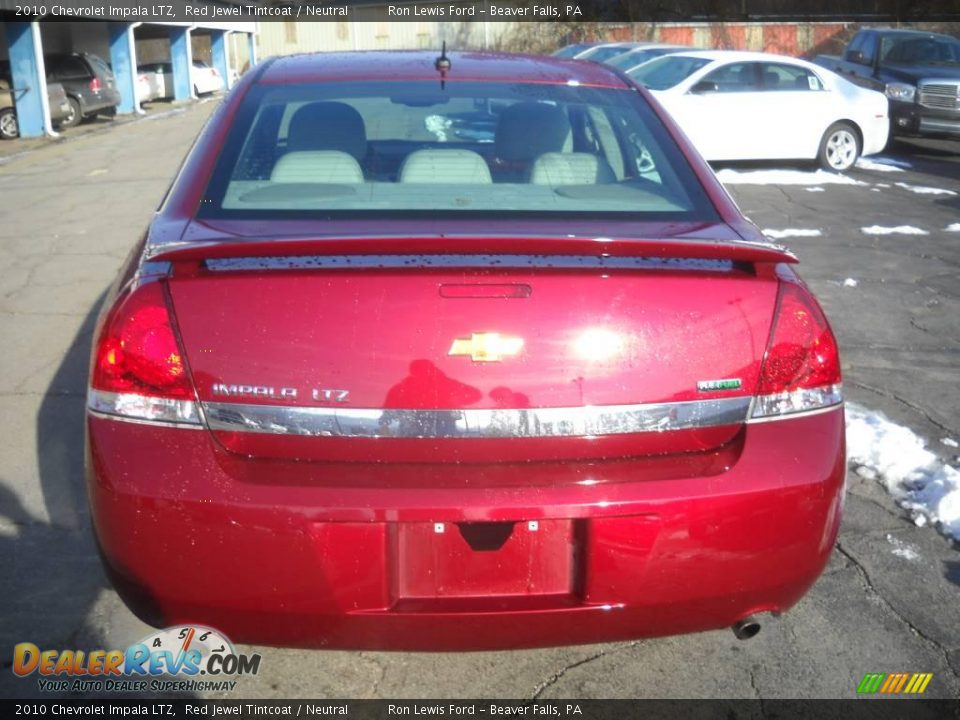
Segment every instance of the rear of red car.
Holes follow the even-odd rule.
[[[191,622],[213,625],[238,641],[329,647],[453,650],[592,642],[717,628],[792,606],[816,579],[831,552],[840,519],[844,471],[843,418],[837,346],[821,309],[790,268],[792,256],[760,242],[676,130],[641,93],[601,68],[545,59],[459,56],[441,86],[421,54],[391,56],[394,77],[327,80],[320,59],[300,59],[268,67],[234,91],[197,145],[143,248],[122,277],[97,330],[88,403],[89,491],[98,540],[116,585],[136,613],[156,624]]]

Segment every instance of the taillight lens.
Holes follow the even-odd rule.
[[[188,378],[182,352],[174,334],[163,286],[158,282],[150,282],[137,288],[123,299],[110,311],[97,340],[93,360],[89,405],[95,411],[154,421],[199,423],[195,393]]]
[[[94,77],[90,82],[89,88],[93,92],[99,92],[102,86],[100,81],[98,77]]]
[[[782,283],[779,291],[778,304],[770,340],[763,363],[752,414],[754,418],[771,417],[828,407],[842,402],[841,370],[837,343],[822,310],[805,289],[793,283]]]

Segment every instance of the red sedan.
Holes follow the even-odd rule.
[[[87,415],[89,496],[97,538],[115,587],[138,616],[154,624],[199,623],[217,628],[236,641],[315,647],[461,650],[585,643],[732,627],[740,638],[755,634],[764,613],[783,613],[802,597],[829,560],[840,521],[845,473],[841,376],[836,341],[818,304],[794,271],[795,257],[767,241],[743,216],[677,127],[645,90],[600,64],[533,56],[410,52],[294,56],[267,61],[246,75],[210,120],[104,306],[94,345]]]

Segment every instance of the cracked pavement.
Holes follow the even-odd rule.
[[[121,261],[144,228],[190,144],[215,104],[208,102],[151,122],[131,122],[64,142],[38,144],[0,164],[0,265],[0,327],[6,351],[0,355],[0,573],[15,590],[2,596],[0,693],[7,697],[37,695],[35,680],[19,681],[9,672],[13,643],[29,640],[48,648],[123,648],[149,631],[120,602],[103,575],[91,540],[82,477],[83,412],[87,362],[95,308]],[[956,698],[960,692],[960,561],[956,546],[929,528],[915,528],[878,484],[850,473],[846,511],[838,546],[824,575],[791,613],[766,620],[761,634],[749,642],[737,642],[729,630],[605,645],[461,654],[306,651],[257,647],[263,658],[261,675],[243,681],[243,697],[476,697],[537,699],[607,697],[721,698],[852,697],[865,672],[934,672],[927,696]],[[960,234],[943,231],[960,217],[960,195],[915,194],[895,182],[960,191],[960,145],[925,141],[900,144],[890,155],[915,164],[908,172],[854,171],[863,185],[828,185],[813,194],[802,186],[730,186],[742,209],[763,228],[818,228],[820,236],[785,239],[802,260],[801,271],[823,302],[840,338],[848,397],[920,432],[945,461],[956,463],[956,451],[936,442],[945,435],[960,439],[960,281]],[[911,224],[929,231],[927,236],[866,236],[859,228]],[[917,554],[914,560],[893,552],[904,545]],[[844,287],[846,277],[858,280],[857,287]]]

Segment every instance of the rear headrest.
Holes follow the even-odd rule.
[[[510,161],[529,161],[544,153],[561,151],[571,132],[571,127],[565,112],[557,106],[539,102],[519,102],[505,108],[500,115],[495,136],[495,150],[498,158]]]
[[[347,153],[338,151],[301,151],[287,153],[278,160],[271,173],[271,181],[279,183],[338,183],[345,184],[360,183],[364,181],[362,170],[356,160]]]
[[[779,86],[780,82],[780,78],[779,74],[773,71],[764,71],[764,87],[769,88],[775,88]]]
[[[492,180],[488,165],[482,156],[473,151],[454,149],[423,149],[412,153],[405,159],[398,180],[403,183],[463,184],[490,184]]]
[[[539,156],[532,167],[530,181],[533,184],[554,186],[599,184],[616,182],[616,176],[606,159],[589,153],[560,153],[552,152]]]
[[[320,150],[335,150],[347,153],[360,162],[367,154],[367,143],[364,120],[358,111],[349,105],[339,102],[314,102],[298,108],[291,118],[288,130],[287,151]]]

